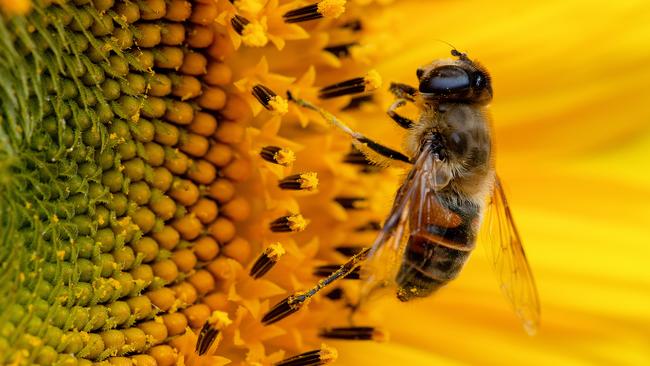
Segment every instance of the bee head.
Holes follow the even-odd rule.
[[[492,89],[489,75],[486,70],[476,63],[469,59],[465,53],[461,53],[455,49],[450,53],[458,59],[437,60],[428,65],[418,69],[416,73],[419,80],[419,92],[426,99],[442,102],[476,103],[481,104],[486,104],[490,102],[492,98]]]

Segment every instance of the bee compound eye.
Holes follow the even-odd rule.
[[[443,66],[435,69],[426,77],[420,82],[419,91],[423,93],[438,94],[448,94],[457,92],[468,89],[470,86],[470,78],[466,71],[456,66]]]

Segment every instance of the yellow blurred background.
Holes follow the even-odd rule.
[[[407,305],[388,299],[383,312],[392,339],[388,344],[338,343],[341,364],[368,364],[443,365],[650,365],[650,3],[643,1],[594,2],[590,1],[551,1],[536,3],[505,1],[402,1],[392,4],[390,28],[395,44],[387,44],[394,56],[384,59],[377,68],[386,80],[415,84],[415,68],[436,58],[448,57],[450,47],[437,40],[445,40],[479,61],[491,72],[495,97],[491,107],[496,131],[498,171],[502,178],[536,278],[542,305],[542,322],[537,336],[527,337],[500,291],[482,249],[478,249],[459,278],[434,297]],[[387,117],[379,129],[393,129]]]

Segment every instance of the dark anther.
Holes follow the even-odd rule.
[[[257,259],[253,265],[250,271],[250,276],[256,279],[261,277],[267,273],[278,261],[285,252],[284,248],[278,243],[271,245],[264,250]]]
[[[361,246],[337,246],[339,247],[335,247],[335,250],[340,253],[346,256],[350,257],[357,254],[362,251],[365,248]]]
[[[369,222],[363,225],[356,228],[355,227],[355,231],[359,232],[370,231],[379,231],[381,228],[381,223],[380,223],[376,221],[369,221]]]
[[[232,24],[234,30],[241,36],[246,25],[250,24],[249,20],[239,15],[235,15],[231,20],[231,26]]]
[[[324,295],[331,300],[338,300],[342,299],[344,295],[344,291],[340,288],[336,288]]]
[[[381,341],[386,338],[386,334],[382,331],[373,327],[339,327],[337,328],[330,328],[322,329],[319,334],[320,337],[332,339],[353,340],[372,340]]]
[[[362,209],[367,208],[367,199],[363,197],[336,197],[333,199],[345,209],[348,210]]]
[[[274,232],[296,232],[303,231],[307,225],[307,221],[299,214],[293,215],[283,216],[276,219],[270,223],[270,230]]]
[[[289,11],[283,15],[284,21],[287,23],[294,23],[312,20],[318,19],[324,16],[318,10],[318,4],[313,4]]]
[[[366,89],[366,82],[364,77],[358,77],[338,83],[327,86],[320,89],[319,98],[324,99],[328,99],[346,95],[364,92]]]
[[[296,296],[292,295],[282,300],[282,301],[277,304],[264,315],[262,319],[262,324],[269,325],[281,320],[294,313],[299,310],[302,304],[301,302],[296,302]]]
[[[341,267],[341,265],[333,264],[328,265],[324,265],[318,266],[314,269],[313,275],[320,277],[327,277],[331,275]],[[343,278],[348,279],[356,280],[360,279],[360,267],[356,267],[349,273]]]
[[[341,109],[343,110],[353,110],[357,109],[363,105],[364,104],[373,102],[373,94],[366,94],[368,95],[364,95],[356,96],[350,99],[350,101],[346,106]]]
[[[198,336],[198,337],[195,349],[196,353],[200,356],[205,354],[207,352],[219,333],[219,330],[214,327],[206,321],[202,327]]]
[[[298,355],[290,357],[279,362],[274,365],[276,366],[313,366],[324,365],[332,362],[336,360],[337,356],[337,352],[336,350],[325,345],[321,345],[321,349],[317,350],[308,351]]]
[[[304,173],[292,175],[286,177],[279,181],[279,188],[287,190],[305,190],[310,191],[315,189],[318,185],[318,179],[316,173],[311,172],[309,173]]]
[[[346,57],[350,55],[350,48],[359,44],[356,42],[352,42],[350,43],[340,44],[338,45],[325,47],[324,50],[331,53],[337,57],[340,58]]]
[[[295,160],[295,156],[293,151],[285,148],[281,148],[276,146],[267,146],[262,148],[260,152],[260,156],[265,160],[272,163],[287,166]]]
[[[270,89],[260,84],[256,84],[252,89],[252,93],[255,98],[268,110],[273,110],[269,103],[273,97],[278,95]]]

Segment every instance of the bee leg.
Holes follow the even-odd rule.
[[[316,111],[327,121],[354,139],[355,144],[365,147],[386,158],[407,163],[412,163],[411,159],[407,156],[397,151],[378,143],[362,134],[351,129],[350,127],[330,113],[303,99],[298,98],[294,98],[290,92],[288,92],[288,99],[293,102],[302,107]]]
[[[406,104],[407,100],[403,98],[398,98],[392,104],[387,111],[387,114],[398,124],[403,128],[408,129],[414,125],[414,121],[408,118],[402,116],[395,111]]]
[[[412,102],[415,101],[415,97],[417,93],[417,89],[409,85],[401,83],[396,83],[392,82],[389,87],[389,91],[396,97],[400,99],[405,99]]]
[[[262,321],[263,325],[270,325],[292,314],[300,309],[310,298],[323,289],[334,282],[345,277],[356,268],[359,264],[365,260],[371,248],[365,248],[352,257],[337,270],[325,279],[320,281],[313,287],[306,291],[293,294],[281,301],[272,308],[263,316]]]

